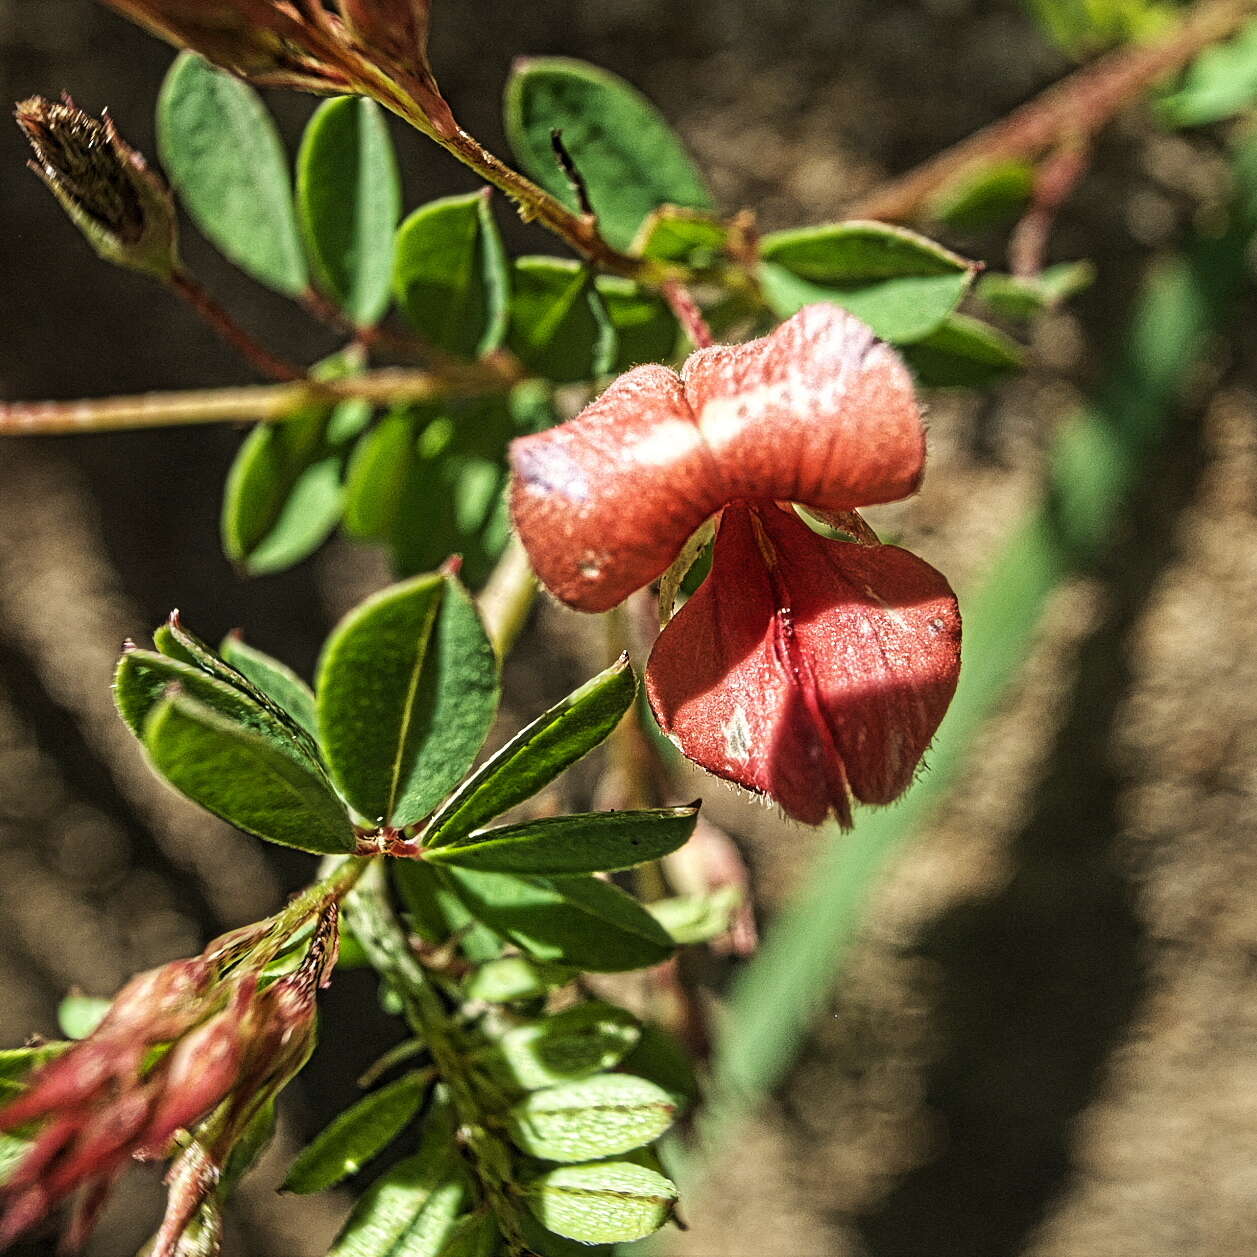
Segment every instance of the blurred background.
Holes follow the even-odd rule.
[[[971,773],[880,885],[863,930],[789,1079],[755,1120],[731,1137],[668,1247],[680,1257],[1232,1257],[1257,1244],[1257,507],[1257,350],[1251,285],[1245,311],[1197,368],[1190,398],[1099,571],[1055,595],[1027,669],[983,737]],[[342,610],[389,578],[382,556],[338,542],[281,577],[239,579],[217,548],[219,492],[240,433],[206,429],[0,444],[0,1045],[56,1032],[55,1007],[68,988],[108,996],[133,972],[196,950],[213,933],[271,912],[309,874],[309,861],[232,833],[158,785],[111,706],[108,681],[120,641],[147,632],[174,606],[209,640],[236,626],[308,674],[320,640]],[[1013,0],[688,0],[553,0],[543,5],[477,0],[435,6],[434,63],[464,126],[501,151],[500,90],[514,55],[558,52],[609,66],[645,90],[680,130],[728,211],[752,205],[767,229],[835,218],[866,189],[1005,113],[1071,67]],[[1140,268],[1221,197],[1226,165],[1215,136],[1168,136],[1137,106],[1104,134],[1090,173],[1057,225],[1052,258],[1094,258],[1100,279],[1079,301],[1033,325],[1030,369],[992,394],[931,397],[931,470],[919,499],[875,515],[967,592],[1040,489],[1046,443],[1113,355]],[[241,382],[248,372],[175,300],[144,280],[100,265],[30,173],[16,128],[0,129],[0,395],[59,398]],[[272,1191],[298,1143],[354,1097],[354,1077],[398,1036],[364,974],[345,973],[327,994],[324,1044],[290,1097],[277,1146],[234,1209],[229,1257],[313,1257],[327,1249],[349,1197],[279,1198]],[[153,153],[152,107],[170,52],[90,0],[0,0],[0,67],[6,100],[68,90],[86,110],[109,107],[127,139]],[[805,877],[819,838],[703,779],[709,812],[744,846],[761,915],[769,920]],[[592,625],[546,605],[510,666],[508,722],[525,719],[587,675],[605,649]],[[332,349],[327,333],[240,276],[188,231],[191,268],[249,325],[304,362]],[[157,1172],[136,1171],[108,1214],[91,1253],[109,1257],[135,1252],[161,1210]],[[429,144],[398,129],[409,205],[474,186],[470,176]],[[309,97],[270,96],[290,140],[314,106]],[[946,237],[947,243],[1003,266],[1000,237]],[[512,247],[550,252],[549,239],[510,222]]]

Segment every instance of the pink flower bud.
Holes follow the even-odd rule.
[[[774,506],[733,505],[722,514],[710,576],[659,636],[646,671],[647,692],[660,726],[687,756],[716,775],[775,799],[790,816],[815,825],[832,812],[843,825],[851,825],[851,799],[887,804],[906,789],[953,695],[959,672],[960,620],[956,600],[943,576],[903,549],[831,541],[815,534],[793,512]]]

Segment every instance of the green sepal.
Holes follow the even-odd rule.
[[[675,133],[657,108],[621,77],[586,63],[556,56],[518,61],[506,89],[505,124],[511,148],[527,173],[572,209],[581,208],[568,179],[556,159],[551,136],[557,130],[587,188],[603,236],[616,248],[629,248],[646,216],[664,203],[706,210],[712,199],[701,176]]]
[[[423,818],[467,772],[486,739],[496,712],[499,694],[498,663],[473,601],[453,575],[435,573],[395,585],[371,597],[346,616],[328,639],[319,665],[316,692],[321,744],[333,777],[352,807],[366,819],[400,827]]]
[[[602,812],[554,817],[480,832],[427,853],[428,861],[488,872],[558,876],[624,870],[662,858],[681,847],[691,835],[697,820],[698,804],[689,807],[621,812]]]
[[[458,840],[537,793],[554,779],[606,739],[632,704],[638,687],[626,654],[533,721],[484,762],[433,815],[423,836],[425,845],[435,848]]]

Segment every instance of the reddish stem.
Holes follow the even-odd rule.
[[[667,280],[661,287],[662,294],[687,335],[698,350],[710,347],[715,343],[713,335],[696,300],[686,286],[678,280]]]
[[[234,317],[192,276],[186,270],[176,270],[170,277],[170,285],[220,337],[234,348],[260,373],[274,380],[289,382],[304,378],[306,373],[303,369],[277,356],[262,345],[236,321]]]

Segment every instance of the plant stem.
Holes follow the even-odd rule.
[[[1072,136],[1085,144],[1125,106],[1158,79],[1185,65],[1207,46],[1231,36],[1257,12],[1257,0],[1207,0],[1193,9],[1163,37],[1147,44],[1123,48],[1073,73],[1000,121],[985,128],[909,172],[878,187],[849,210],[850,217],[895,221],[908,220],[926,210],[932,198],[960,175],[1000,161],[1034,158]]]
[[[698,303],[686,286],[678,280],[667,280],[662,286],[661,291],[672,312],[697,350],[710,347],[716,342]]]
[[[0,403],[0,436],[69,434],[234,422],[280,422],[298,417],[311,405],[330,404],[352,399],[364,399],[380,405],[450,398],[485,396],[507,391],[514,381],[513,374],[488,361],[475,368],[442,373],[390,368],[335,380],[318,381],[304,377],[287,383],[225,389],[181,391],[69,402]]]
[[[374,968],[389,979],[401,998],[408,1024],[427,1046],[437,1072],[449,1090],[460,1125],[460,1134],[511,1253],[527,1252],[506,1181],[513,1155],[503,1141],[486,1126],[480,1103],[466,1065],[465,1053],[451,1036],[448,1013],[411,948],[410,943],[389,902],[383,866],[376,860],[345,905],[353,921],[354,932]]]
[[[171,289],[186,301],[204,322],[237,351],[260,373],[273,379],[283,381],[299,380],[306,375],[303,369],[277,356],[262,345],[187,271],[181,268],[173,271],[168,281]]]
[[[518,536],[514,532],[478,600],[481,614],[488,635],[500,660],[504,660],[509,654],[525,625],[537,595],[539,587],[525,550]]]

